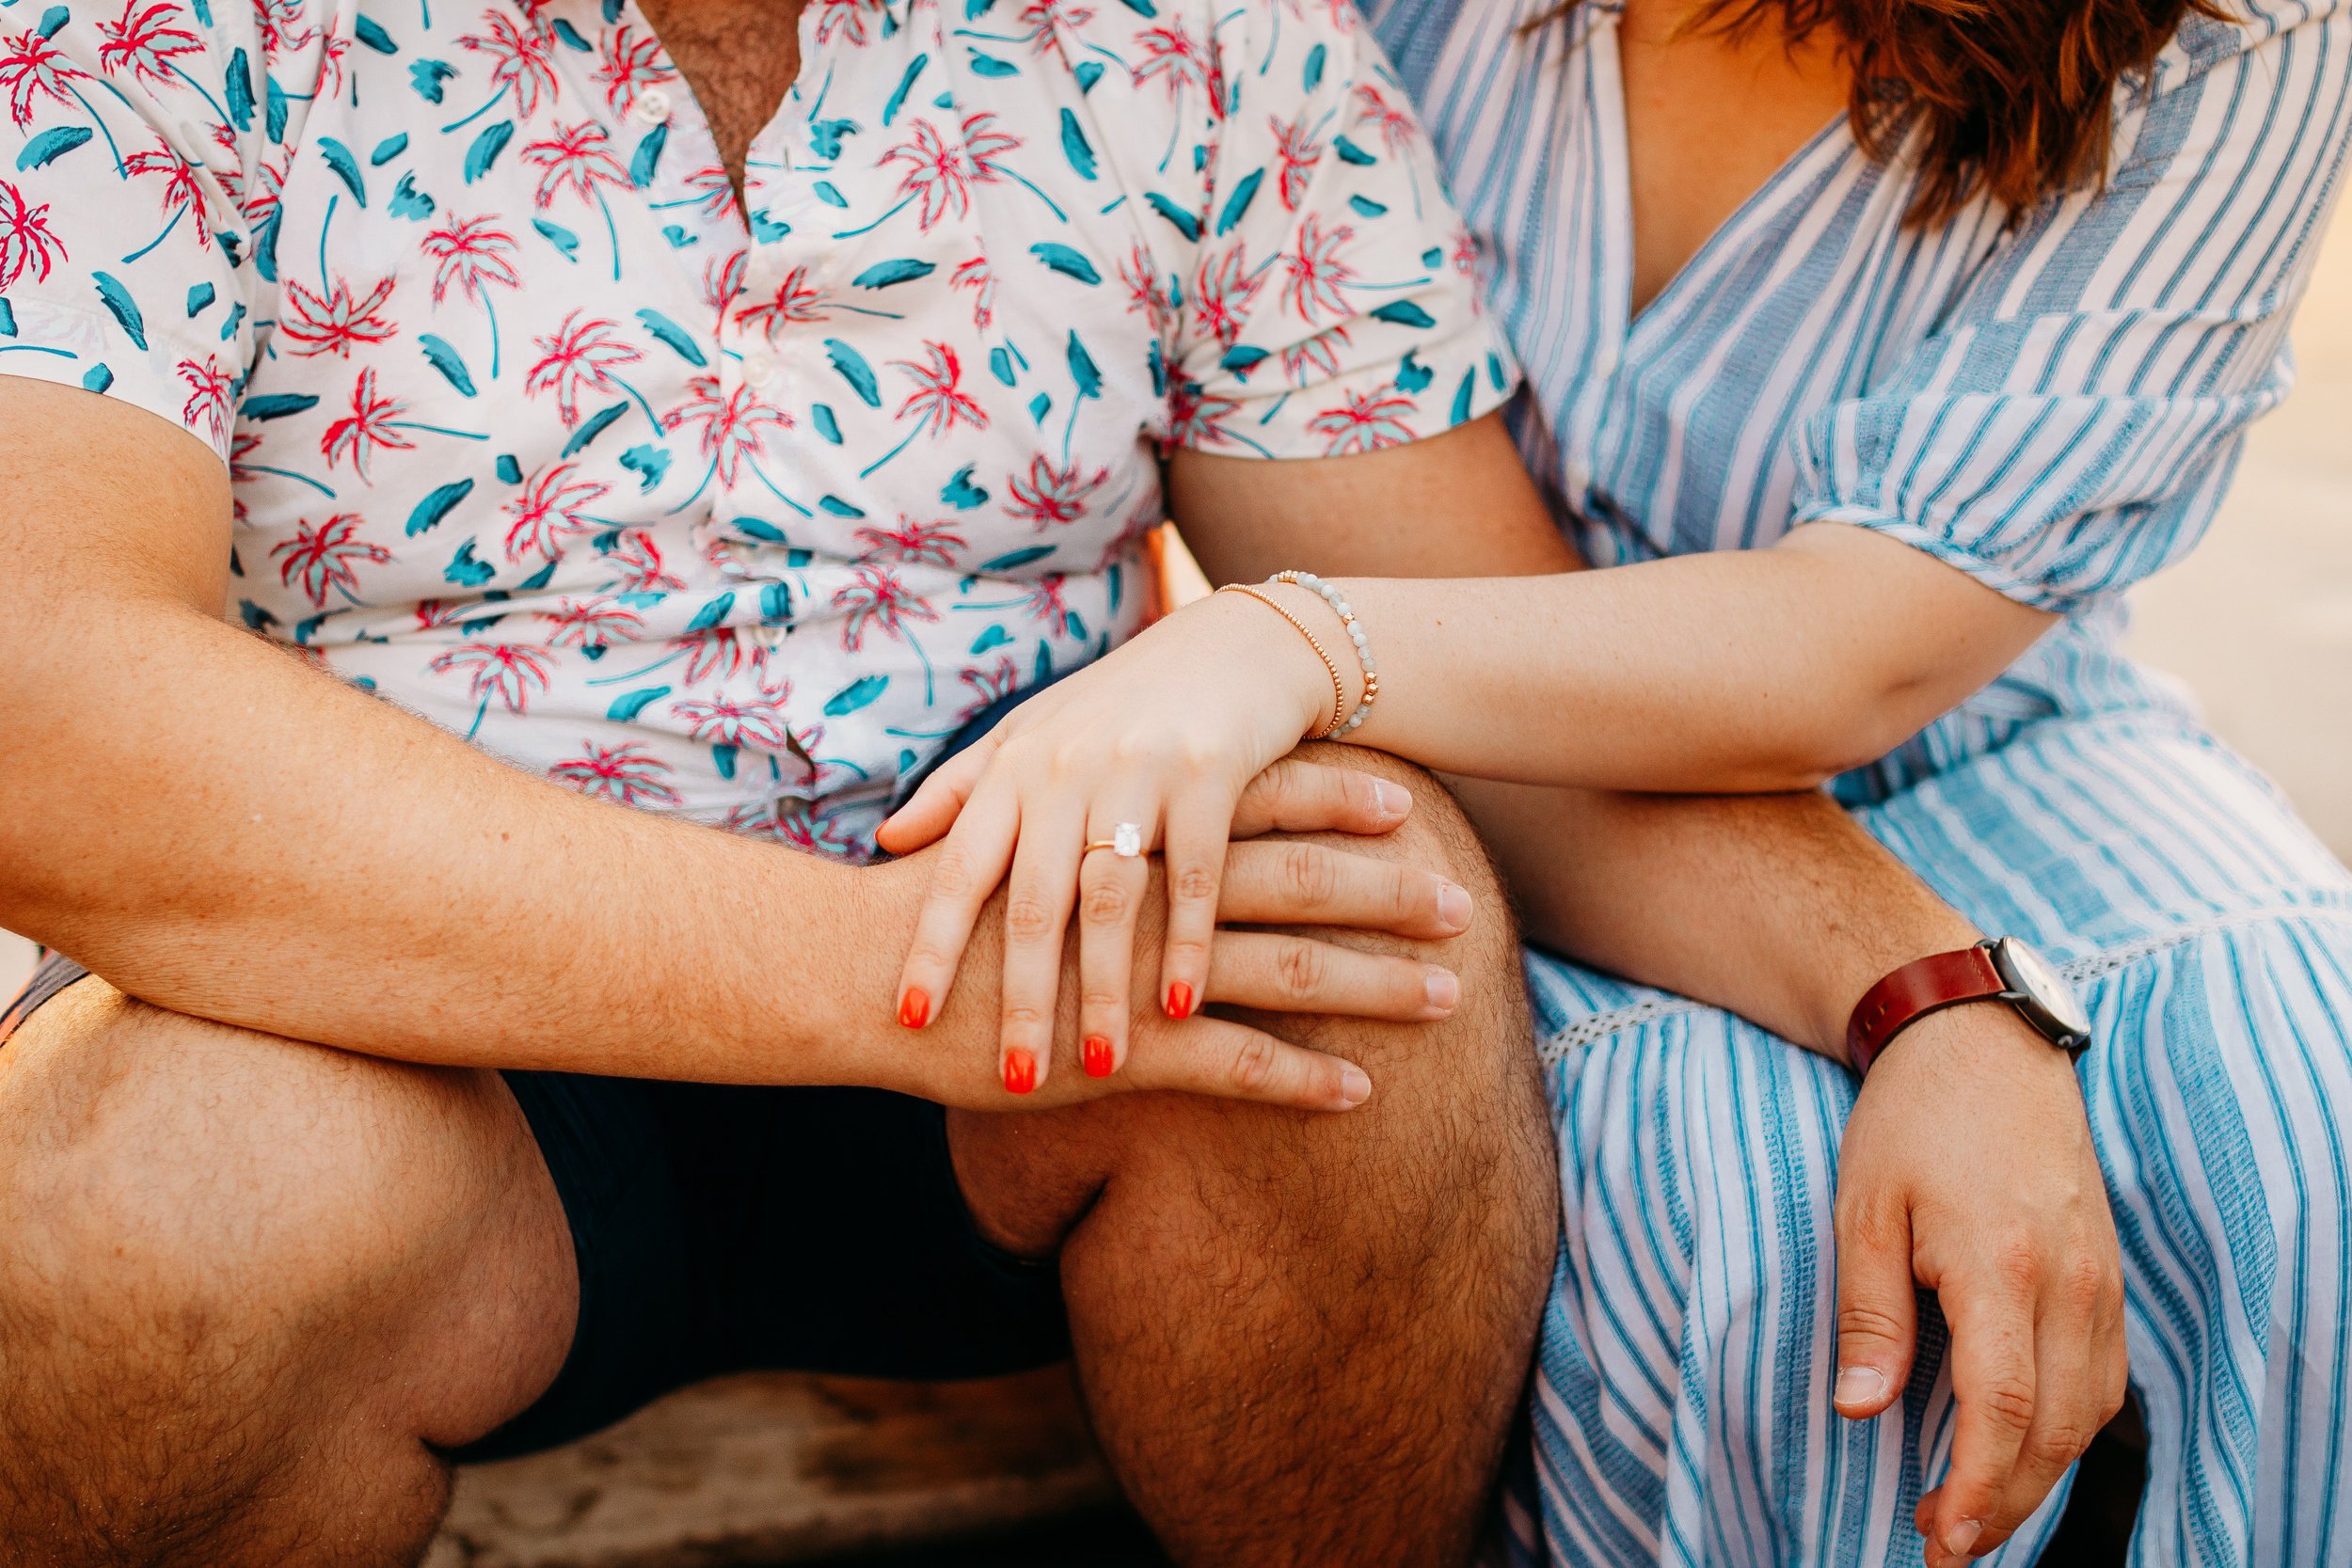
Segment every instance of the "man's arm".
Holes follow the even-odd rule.
[[[919,1036],[890,1022],[898,964],[929,877],[919,859],[871,872],[592,800],[490,760],[440,730],[223,621],[231,498],[219,459],[190,435],[123,404],[31,380],[0,377],[0,923],[68,953],[134,996],[192,1016],[410,1061],[734,1082],[860,1084],[998,1106],[993,986],[950,1006]],[[1201,1019],[1153,1030],[1138,1086],[1219,1088],[1241,1026]],[[1397,1017],[1394,1005],[1341,1006],[1340,990],[1424,994],[1422,966],[1354,953],[1336,957],[1317,1009]],[[1218,957],[1219,999],[1282,1006],[1274,939],[1236,936]],[[1393,889],[1363,889],[1344,923],[1436,936],[1437,878],[1396,905]],[[1366,796],[1342,778],[1343,800],[1294,794],[1319,820],[1273,826],[1378,828]],[[1102,1091],[1074,1072],[1046,1101]],[[1279,902],[1271,875],[1248,895]],[[1270,907],[1234,918],[1286,920]]]
[[[1956,1007],[1919,1022],[1875,1067],[1841,1143],[1837,1201],[1838,1410],[1858,1418],[1888,1409],[1907,1381],[1915,1338],[1914,1280],[1936,1289],[1954,1336],[1949,1358],[1961,1411],[1950,1478],[1922,1501],[1918,1528],[1939,1544],[1968,1533],[1971,1556],[1997,1545],[2042,1499],[2122,1400],[2125,1376],[2119,1247],[2078,1093],[2067,1060],[2006,1007]],[[1583,961],[1732,1010],[1790,1040],[1842,1062],[1846,1015],[1878,976],[1910,959],[1970,944],[1979,934],[1822,794],[1677,798],[1462,781],[1459,792],[1518,897],[1531,936]],[[1332,577],[1500,577],[1582,568],[1553,526],[1498,418],[1382,453],[1333,461],[1275,464],[1180,454],[1171,474],[1176,517],[1213,582],[1249,581],[1293,566]]]

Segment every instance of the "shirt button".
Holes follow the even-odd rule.
[[[633,114],[640,122],[650,126],[666,122],[672,114],[674,105],[671,96],[666,90],[659,87],[650,87],[640,92],[635,100]]]
[[[744,357],[741,364],[741,373],[744,384],[755,389],[766,388],[774,378],[776,368],[772,360],[766,355],[755,353]]]

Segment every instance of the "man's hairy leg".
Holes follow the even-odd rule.
[[[392,1064],[192,1020],[137,1004],[89,978],[41,1008],[0,1053],[0,1564],[16,1568],[391,1568],[421,1557],[445,1507],[449,1469],[434,1449],[475,1440],[527,1406],[552,1379],[567,1348],[578,1295],[564,1215],[518,1106],[495,1073]]]
[[[1082,1379],[1096,1428],[1127,1490],[1178,1561],[1186,1564],[1453,1564],[1468,1556],[1526,1374],[1557,1235],[1557,1192],[1517,945],[1505,901],[1474,834],[1434,779],[1378,754],[1324,746],[1315,759],[1405,781],[1417,802],[1409,824],[1390,839],[1348,847],[1439,871],[1471,891],[1478,913],[1467,934],[1442,944],[1351,936],[1340,940],[1427,957],[1460,974],[1463,1004],[1445,1023],[1404,1025],[1326,1019],[1256,1021],[1366,1067],[1376,1085],[1371,1102],[1343,1116],[1318,1116],[1177,1095],[1133,1095],[1040,1115],[952,1115],[957,1167],[982,1227],[1014,1250],[1041,1257],[1058,1246]],[[995,933],[971,961],[970,973],[989,972]]]

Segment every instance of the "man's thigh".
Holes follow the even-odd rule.
[[[515,1099],[496,1074],[389,1063],[185,1018],[132,1001],[96,978],[81,978],[24,1018],[0,1053],[0,1332],[12,1341],[10,1399],[68,1398],[87,1379],[120,1394],[99,1409],[171,1402],[175,1383],[202,1378],[224,1420],[294,1438],[372,1431],[444,1448],[476,1439],[527,1405],[554,1376],[571,1335],[575,1283],[563,1210]],[[44,1347],[78,1347],[44,1365]]]
[[[1470,891],[1476,911],[1470,929],[1449,941],[1422,941],[1357,930],[1314,929],[1319,940],[1443,964],[1461,977],[1463,1001],[1454,1017],[1437,1024],[1381,1022],[1336,1016],[1232,1011],[1229,1014],[1304,1046],[1330,1051],[1365,1068],[1375,1083],[1373,1101],[1355,1112],[1325,1117],[1180,1094],[1124,1094],[1045,1113],[949,1113],[957,1173],[984,1233],[1025,1256],[1047,1255],[1092,1205],[1112,1174],[1163,1160],[1201,1180],[1219,1153],[1231,1153],[1237,1180],[1257,1182],[1268,1163],[1375,1165],[1407,1182],[1459,1157],[1532,1172],[1549,1166],[1549,1126],[1540,1102],[1518,940],[1506,895],[1474,831],[1441,784],[1421,768],[1363,748],[1312,743],[1298,754],[1321,765],[1367,771],[1406,785],[1416,802],[1406,825],[1388,836],[1306,835],[1346,852],[1438,871]],[[982,974],[1001,959],[1000,900],[977,930],[963,971]],[[1550,1181],[1539,1179],[1534,1197],[1549,1212]],[[1144,914],[1146,930],[1156,934],[1166,911]]]

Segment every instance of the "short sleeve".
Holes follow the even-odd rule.
[[[1244,8],[1217,38],[1226,97],[1210,165],[1200,246],[1175,320],[1175,443],[1231,455],[1320,457],[1368,451],[1436,435],[1499,407],[1517,388],[1518,372],[1498,325],[1482,303],[1476,245],[1448,198],[1433,147],[1402,86],[1350,3],[1265,1]]]
[[[1878,388],[1817,414],[1801,430],[1794,520],[1855,523],[1906,541],[2026,605],[2062,613],[2122,591],[2189,552],[2213,519],[2249,424],[2282,399],[2292,380],[2287,331],[2342,178],[2352,110],[2352,14],[2337,4],[2284,5],[2264,0],[2247,22],[2191,19],[2119,115],[2114,168],[2106,188],[2048,202],[2006,236],[1955,311]]]
[[[251,207],[273,200],[285,155],[269,144],[286,119],[281,89],[268,83],[263,28],[247,0],[191,11],[171,0],[128,0],[119,14],[87,2],[0,13],[0,373],[57,382],[113,396],[184,426],[227,457],[234,409],[256,338],[245,284],[253,268]]]

